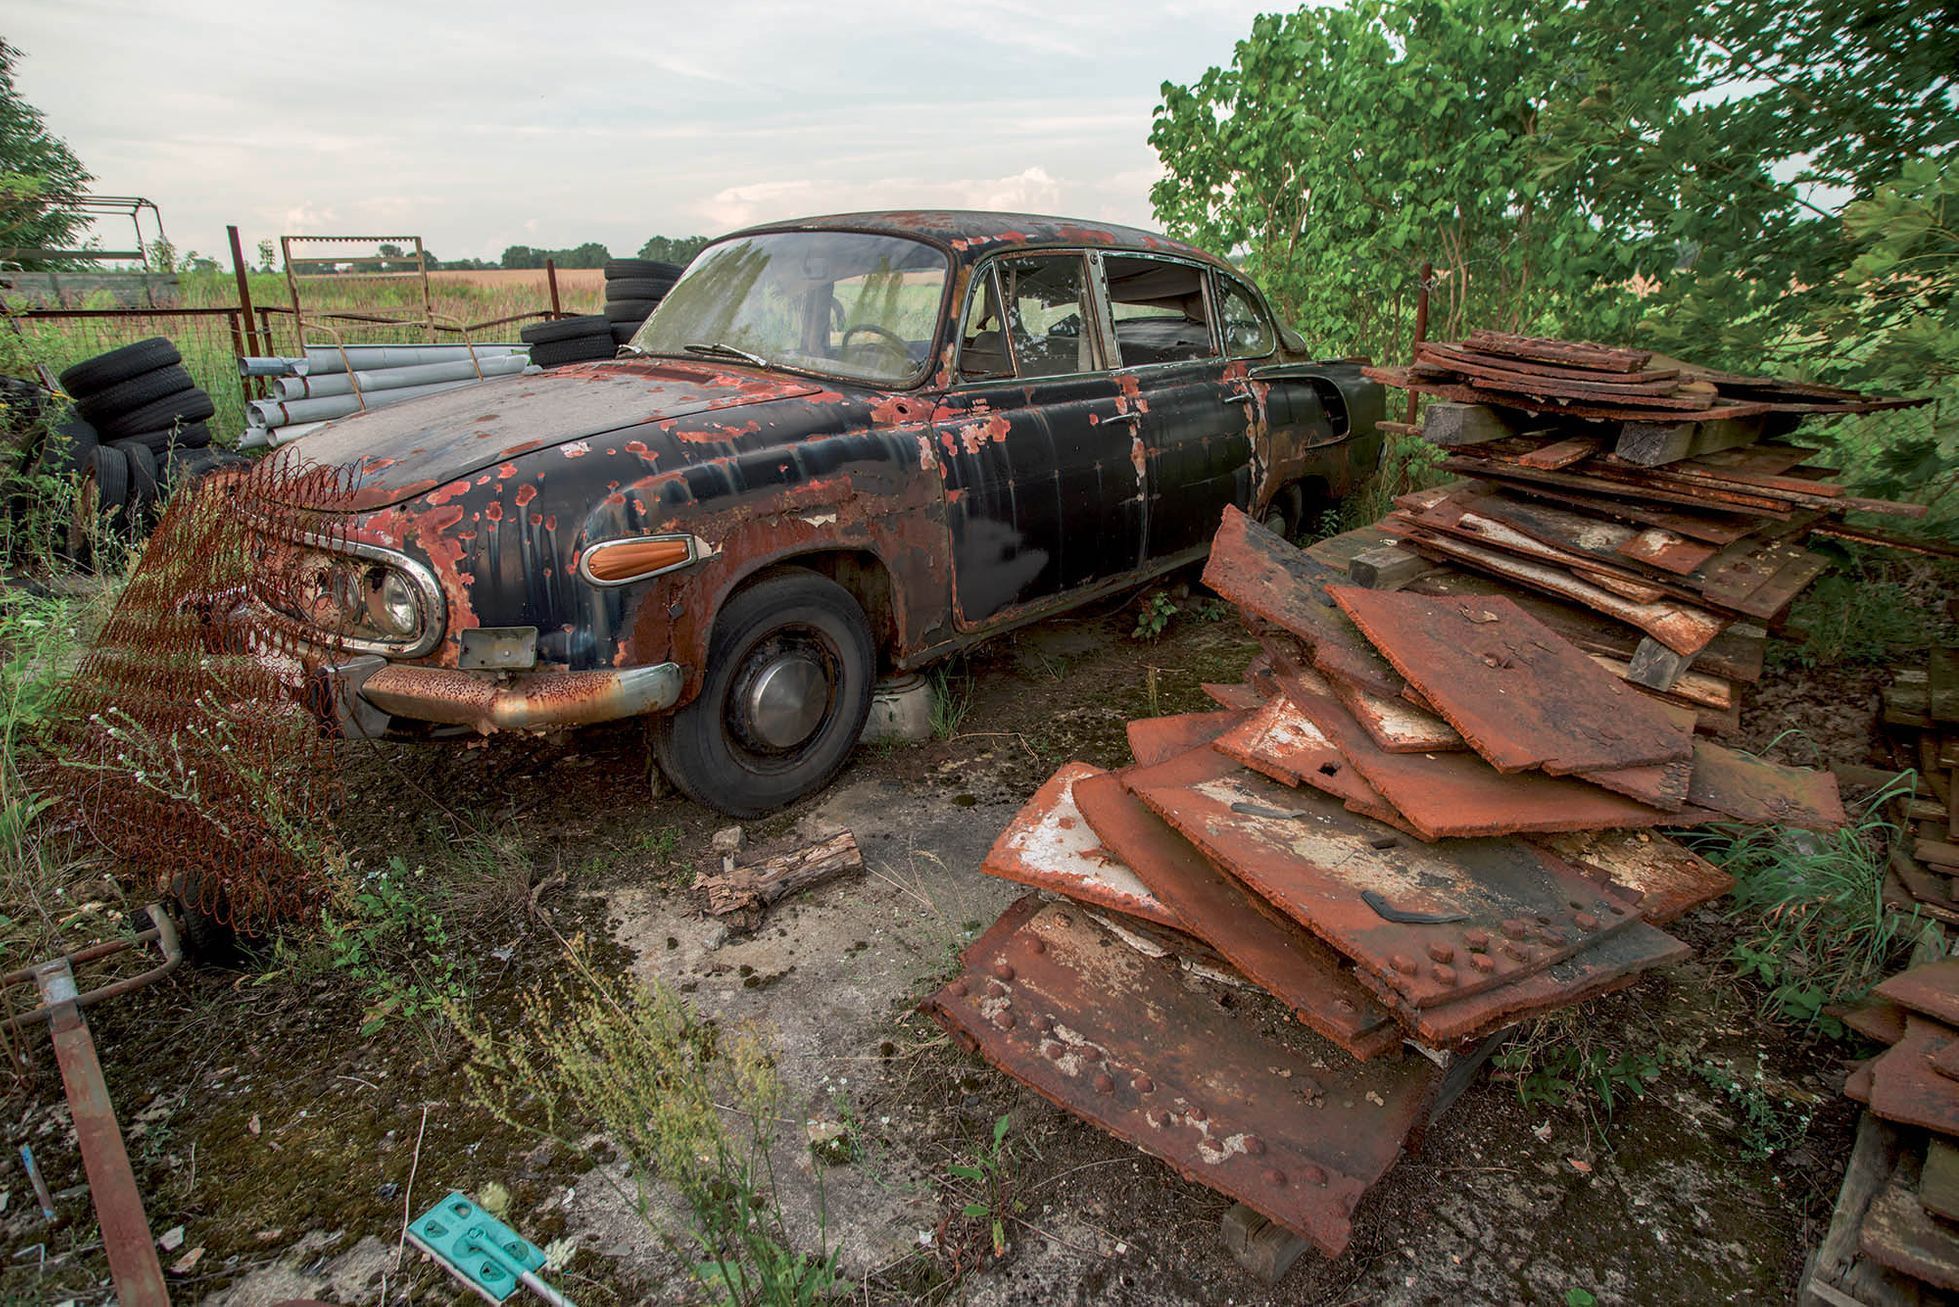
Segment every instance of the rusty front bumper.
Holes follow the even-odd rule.
[[[379,657],[361,657],[325,669],[330,700],[340,733],[350,737],[374,737],[386,732],[396,717],[407,722],[466,727],[485,734],[502,730],[542,730],[591,724],[663,710],[676,704],[685,680],[684,671],[674,662],[630,668],[509,674],[388,663]]]

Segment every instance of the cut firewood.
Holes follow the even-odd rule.
[[[719,874],[697,877],[693,887],[705,891],[708,911],[716,916],[730,919],[730,924],[752,929],[769,906],[793,893],[863,869],[862,854],[851,832],[845,829],[809,845],[765,857],[744,865],[733,865],[733,856],[724,856],[724,870]]]

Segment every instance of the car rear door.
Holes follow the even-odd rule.
[[[1088,260],[1080,251],[1000,255],[975,272],[961,320],[956,384],[947,392],[935,417],[951,538],[955,622],[964,630],[1009,617],[1017,610],[1133,571],[1142,563],[1144,542],[1141,418],[1125,400],[1106,364],[1106,346]]]
[[[1255,479],[1253,428],[1259,402],[1237,367],[1229,377],[1216,329],[1209,267],[1194,260],[1107,250],[1095,257],[1116,350],[1116,383],[1141,414],[1140,427],[1146,454],[1147,513],[1145,558],[1150,564],[1197,553],[1209,544],[1227,505],[1248,506]]]

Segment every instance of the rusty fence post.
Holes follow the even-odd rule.
[[[560,297],[554,258],[547,258],[545,267],[549,292],[551,317],[555,319],[561,316]]]
[[[229,225],[227,230],[239,300],[239,308],[243,322],[246,347],[255,353],[265,352],[261,343],[253,334],[252,327],[254,312],[249,283],[248,270],[243,258],[239,231],[235,225]]]
[[[1433,263],[1425,260],[1421,268],[1411,355],[1411,363],[1413,359],[1414,348],[1424,342],[1427,334],[1433,278]],[[1412,426],[1417,415],[1417,395],[1411,389],[1408,393],[1404,422]]]

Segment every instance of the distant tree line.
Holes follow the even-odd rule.
[[[509,246],[496,261],[470,258],[440,261],[430,257],[430,266],[456,270],[515,269],[542,269],[549,259],[560,269],[581,269],[600,268],[613,256],[607,246],[599,242],[587,242],[573,247],[554,249],[517,245]],[[709,241],[707,236],[654,236],[643,242],[636,257],[685,265]]]

